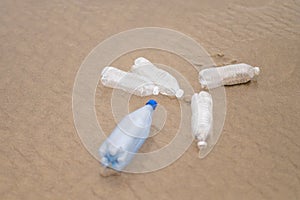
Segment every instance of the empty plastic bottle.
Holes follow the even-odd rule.
[[[207,146],[207,139],[211,133],[212,132],[213,120],[213,112],[212,114],[213,103],[212,98],[210,94],[202,90],[199,94],[195,93],[192,97],[191,103],[192,117],[191,125],[193,134],[198,141],[197,145],[200,150],[200,151],[206,148]]]
[[[146,105],[138,109],[124,117],[110,135],[99,148],[99,154],[101,158],[101,162],[104,166],[112,168],[118,171],[120,171],[126,167],[130,162],[134,156],[137,151],[138,151],[149,135],[151,125],[152,121],[152,114],[156,107],[158,103],[154,100],[149,100]]]
[[[164,95],[172,96],[176,96],[177,98],[181,98],[185,92],[181,89],[180,89],[179,85],[175,77],[163,70],[158,68],[154,65],[148,60],[142,57],[138,57],[134,62],[134,65],[132,66],[131,71],[137,74],[147,77],[157,85],[159,86],[159,92]]]
[[[152,81],[147,78],[134,73],[126,72],[113,67],[105,67],[102,71],[101,75],[102,75],[101,81],[103,85],[108,87],[120,89],[127,92],[140,96],[158,95],[159,93],[159,88]]]
[[[208,88],[210,89],[222,86],[223,85],[231,85],[245,83],[249,81],[259,74],[260,70],[258,67],[253,67],[249,65],[244,63],[240,63],[240,64],[227,65],[227,66],[212,68],[205,69],[200,71],[199,74],[199,81],[203,88]]]

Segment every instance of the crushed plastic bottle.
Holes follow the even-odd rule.
[[[152,115],[158,103],[154,100],[149,100],[146,105],[138,109],[124,117],[110,135],[99,148],[99,154],[101,158],[101,162],[105,167],[109,167],[119,171],[123,170],[130,162],[136,153],[140,148],[143,144],[149,135],[151,125],[152,121]]]
[[[200,71],[199,74],[199,81],[202,86],[202,88],[211,89],[219,87],[225,85],[232,85],[244,83],[248,82],[256,76],[259,75],[260,71],[259,67],[253,67],[249,65],[244,63],[240,63],[240,64],[227,65],[227,66],[212,68],[208,68]]]
[[[137,74],[147,77],[157,85],[159,86],[159,92],[164,95],[171,96],[176,96],[177,98],[181,98],[185,92],[181,89],[180,89],[179,85],[175,77],[163,70],[158,68],[148,60],[142,57],[138,57],[134,62],[134,65],[132,66],[131,71]]]
[[[192,116],[191,122],[192,130],[193,134],[197,140],[198,140],[197,145],[200,151],[199,152],[199,156],[200,158],[205,157],[203,156],[207,154],[208,147],[207,138],[212,134],[213,120],[213,115],[212,111],[213,107],[213,103],[211,95],[208,92],[202,91],[199,93],[200,94],[196,93],[192,96],[191,104]]]
[[[152,81],[147,78],[134,73],[126,72],[113,67],[108,66],[103,69],[101,73],[102,76],[101,81],[104,86],[123,90],[124,91],[140,96],[158,95],[159,93],[159,88]]]

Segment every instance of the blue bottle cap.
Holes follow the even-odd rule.
[[[150,100],[145,104],[147,105],[151,105],[154,111],[157,105],[157,102],[154,100],[152,99]]]

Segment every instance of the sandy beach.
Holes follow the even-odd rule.
[[[0,199],[137,199],[300,199],[300,121],[300,1],[258,0],[241,1],[237,0],[139,1],[98,1],[94,0],[54,1],[16,1],[2,0],[0,4],[0,39],[1,43],[0,82],[0,120]],[[203,160],[197,157],[198,151],[195,143],[173,164],[155,172],[140,174],[123,173],[117,176],[102,177],[100,164],[85,148],[77,134],[73,119],[72,108],[72,93],[76,74],[81,64],[90,51],[102,41],[114,34],[138,27],[159,27],[172,29],[186,34],[203,46],[217,66],[241,62],[260,67],[261,73],[257,80],[250,83],[226,88],[226,118],[221,137],[211,153]],[[200,91],[197,70],[189,67],[187,62],[175,55],[157,50],[140,50],[121,56],[112,64],[125,70],[129,70],[135,57],[144,56],[157,63],[162,63],[172,67],[188,78],[195,91]],[[178,127],[180,110],[178,100],[159,95],[156,100],[168,111],[167,119],[163,129],[143,146],[142,151],[152,151],[160,148],[172,140]],[[99,123],[107,135],[116,125],[109,106],[112,90],[98,83],[95,99],[95,108]],[[142,98],[133,96],[130,101],[130,110],[140,107],[147,98]]]

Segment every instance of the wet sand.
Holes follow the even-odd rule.
[[[0,174],[0,199],[174,199],[300,199],[300,138],[299,134],[300,106],[299,68],[300,62],[300,1],[254,0],[244,2],[235,0],[175,1],[171,3],[167,1],[158,2],[136,1],[96,1],[92,0],[74,1],[4,1],[0,2],[1,77]],[[183,156],[170,166],[156,172],[141,174],[124,174],[104,178],[99,175],[101,170],[98,162],[85,149],[76,133],[72,113],[72,91],[76,73],[85,56],[100,42],[112,35],[129,29],[147,26],[165,27],[182,32],[193,38],[205,48],[217,65],[242,62],[261,67],[261,74],[257,82],[231,87],[226,87],[227,113],[222,135],[213,151],[203,160],[197,159],[197,149],[194,143]],[[200,90],[195,71],[186,71],[186,63],[182,61],[175,62],[174,56],[140,51],[122,57],[114,63],[128,70],[135,56],[147,54],[153,61],[173,66],[188,77],[195,90]],[[146,148],[152,150],[159,147],[172,138],[172,134],[177,128],[178,117],[176,115],[177,101],[159,96],[159,102],[167,107],[170,114],[163,130],[171,134],[162,136],[162,143],[156,142],[157,146],[152,147],[148,141]],[[108,133],[114,126],[109,115],[103,109],[103,102],[108,102],[111,90],[98,85],[97,91],[106,91],[104,96],[96,96],[96,110],[99,119],[108,118],[99,122]],[[133,97],[129,108],[139,107],[137,97]]]

